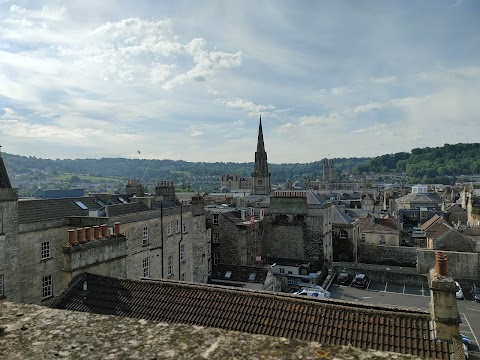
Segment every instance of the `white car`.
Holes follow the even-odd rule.
[[[463,292],[458,282],[456,281],[455,280],[456,292],[456,298],[459,299],[463,299],[464,297]]]
[[[330,292],[327,291],[322,289],[323,290],[304,290],[306,289],[299,291],[292,294],[299,296],[305,296],[319,298],[330,298],[331,296]]]

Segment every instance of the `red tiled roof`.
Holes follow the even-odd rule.
[[[176,323],[189,324],[245,332],[298,339],[336,345],[349,345],[360,348],[405,353],[425,358],[449,359],[449,350],[448,343],[431,339],[430,318],[427,312],[351,303],[332,300],[299,299],[291,295],[277,293],[231,289],[216,286],[192,284],[164,280],[152,281],[141,281],[125,280],[89,274],[84,274],[75,279],[70,286],[51,306],[56,308]],[[81,290],[86,279],[88,291]]]

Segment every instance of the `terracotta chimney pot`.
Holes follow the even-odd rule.
[[[108,237],[108,233],[107,224],[102,224],[101,227],[101,234],[102,238],[104,238]]]
[[[91,227],[86,227],[84,228],[85,234],[85,239],[87,242],[91,241]]]
[[[83,234],[84,230],[83,228],[78,228],[76,229],[77,241],[79,243],[83,243],[81,244],[85,243],[85,240]]]
[[[74,246],[76,243],[75,234],[75,230],[73,229],[71,229],[69,230],[68,231],[69,245],[72,246]]]
[[[100,226],[96,225],[94,226],[93,227],[93,235],[94,239],[99,239],[100,237]]]
[[[448,272],[448,267],[447,258],[445,252],[441,251],[436,251],[435,254],[435,260],[436,260],[435,264],[435,268],[438,274],[443,276],[447,276]]]
[[[120,236],[121,235],[120,232],[120,222],[115,222],[114,225],[114,233],[116,236]]]

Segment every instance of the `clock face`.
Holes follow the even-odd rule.
[[[260,185],[263,183],[261,179],[260,179],[256,182]]]

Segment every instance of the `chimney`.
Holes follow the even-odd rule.
[[[102,224],[101,227],[101,234],[102,238],[104,238],[108,237],[108,233],[107,224]]]
[[[83,234],[83,228],[77,228],[76,231],[77,238],[77,242],[82,244],[85,243],[85,242]]]
[[[76,244],[75,235],[75,231],[74,229],[70,229],[69,231],[68,229],[69,240],[69,244],[70,246],[74,246]]]
[[[434,332],[435,338],[451,342],[455,339],[458,339],[460,335],[459,324],[461,320],[457,308],[457,304],[455,295],[456,289],[455,281],[448,275],[447,258],[445,252],[439,251],[435,251],[435,267],[431,269],[429,273],[430,301],[430,313],[434,326]]]
[[[121,235],[120,230],[120,222],[115,222],[114,225],[114,233],[116,236],[120,236]]]
[[[91,227],[86,227],[84,228],[85,236],[85,241],[87,242],[91,241]]]
[[[94,226],[93,227],[93,236],[95,240],[96,238],[96,240],[100,238],[100,226],[96,225]]]

